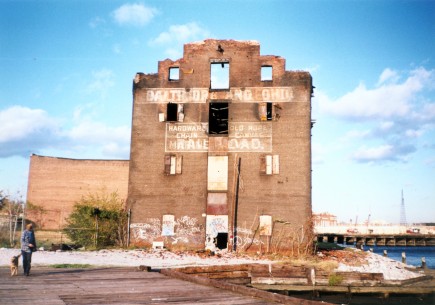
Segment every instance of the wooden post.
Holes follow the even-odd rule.
[[[386,257],[388,256],[387,250],[384,250],[383,252],[383,256]]]
[[[236,252],[237,250],[237,227],[238,207],[238,199],[239,189],[240,177],[241,163],[241,159],[240,156],[238,160],[237,175],[236,187],[235,202],[234,208],[233,223],[233,251]]]
[[[425,257],[422,257],[421,260],[422,264],[421,262],[421,267],[422,269],[426,269],[427,268],[426,261]]]
[[[129,247],[130,243],[130,233],[131,217],[131,209],[129,209],[128,212],[127,216],[128,220],[127,229],[127,247]]]
[[[402,263],[405,264],[406,264],[406,253],[404,252],[402,252]]]

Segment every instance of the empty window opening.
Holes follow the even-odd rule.
[[[272,103],[268,102],[270,103],[267,103],[266,108],[267,108],[267,112],[266,114],[267,120],[272,120]]]
[[[177,115],[178,111],[178,104],[174,103],[168,103],[167,106],[167,121],[177,121],[178,117]]]
[[[178,81],[179,79],[179,74],[180,70],[179,67],[170,67],[169,70],[169,81]]]
[[[213,135],[228,135],[228,102],[216,102],[214,103],[210,103],[209,114],[209,134]]]
[[[218,233],[216,239],[216,247],[221,250],[225,249],[227,248],[228,240],[228,233]]]
[[[229,89],[229,62],[212,62],[211,65],[210,85],[210,89],[214,90],[225,89]]]
[[[272,66],[262,66],[261,69],[261,81],[272,81],[272,73],[273,69]]]

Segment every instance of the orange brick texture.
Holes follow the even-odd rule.
[[[34,205],[43,208],[43,213],[33,213],[29,212],[26,216],[27,219],[35,223],[38,229],[51,230],[58,230],[62,228],[74,205],[78,201],[84,196],[91,194],[109,194],[113,192],[117,192],[120,198],[125,201],[127,197],[129,162],[128,160],[85,160],[61,158],[33,155],[30,158],[29,177],[28,182],[27,201]]]
[[[207,241],[207,185],[208,155],[228,155],[227,207],[228,213],[228,246],[232,244],[236,188],[236,161],[241,160],[240,187],[238,193],[237,225],[240,246],[247,246],[251,240],[250,250],[270,248],[284,228],[292,228],[294,232],[307,225],[311,217],[311,108],[312,78],[308,72],[285,70],[285,59],[278,56],[260,55],[260,44],[253,41],[209,40],[184,45],[184,57],[175,61],[167,59],[158,63],[158,74],[137,73],[133,85],[133,115],[128,197],[127,204],[132,210],[133,243],[150,243],[160,237],[162,216],[167,214],[174,215],[175,227],[173,234],[164,237],[165,246],[184,245],[191,248],[203,249]],[[159,122],[159,113],[164,112],[172,97],[177,104],[183,104],[184,119],[182,124],[209,123],[209,102],[226,101],[229,105],[228,118],[229,124],[246,123],[264,124],[271,129],[271,152],[258,149],[235,151],[227,147],[218,152],[202,151],[189,151],[175,152],[182,157],[182,174],[165,175],[164,155],[168,153],[166,142],[168,124],[175,126],[181,122]],[[210,90],[210,64],[217,61],[229,62],[229,90]],[[241,92],[260,90],[271,87],[288,89],[291,94],[286,100],[277,99],[272,95],[261,95],[241,100],[230,94],[234,90]],[[260,173],[260,159],[265,154],[279,155],[279,174],[265,175]],[[188,93],[196,89],[206,89],[206,98],[202,100],[177,99],[168,89],[184,89]],[[271,215],[273,222],[272,236],[258,236],[259,215]],[[274,116],[271,121],[260,121],[258,103],[273,102]],[[272,66],[272,81],[261,81],[261,66]],[[170,67],[178,67],[180,72],[179,81],[168,81]],[[150,101],[149,90],[161,89],[163,96]],[[230,141],[210,141],[210,146],[223,147]]]

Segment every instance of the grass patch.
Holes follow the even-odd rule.
[[[337,268],[338,268],[338,262],[336,261],[330,261],[326,260],[328,261],[321,261],[315,264],[314,267],[317,269],[322,270],[327,272],[331,272]]]
[[[50,267],[55,268],[67,268],[72,269],[70,268],[78,269],[82,269],[89,268],[92,266],[89,264],[53,264],[55,265],[50,265]]]
[[[335,274],[331,274],[329,277],[328,281],[328,285],[330,286],[334,286],[339,285],[343,282],[343,276]]]

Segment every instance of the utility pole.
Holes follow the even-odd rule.
[[[240,156],[238,160],[237,175],[236,187],[235,202],[234,210],[233,225],[233,251],[236,251],[237,247],[237,223],[238,203],[239,186],[240,178],[241,160]]]
[[[403,189],[402,188],[401,197],[401,204],[400,221],[400,225],[403,226],[407,226],[406,214],[405,207],[404,197],[403,193]]]

